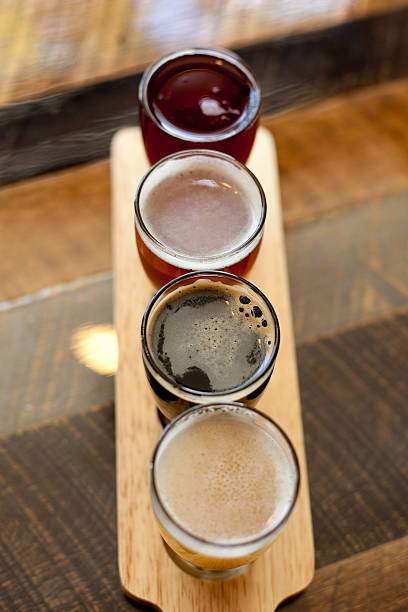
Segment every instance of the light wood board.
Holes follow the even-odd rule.
[[[289,435],[297,451],[301,469],[301,484],[298,501],[287,526],[267,552],[251,566],[247,573],[233,580],[218,583],[202,581],[183,573],[170,559],[164,550],[150,505],[148,471],[150,458],[161,429],[143,370],[140,341],[140,324],[143,313],[154,288],[143,271],[135,245],[133,215],[133,201],[138,182],[148,167],[139,128],[128,128],[117,133],[112,142],[112,222],[115,322],[119,345],[119,360],[115,391],[116,407],[116,430],[119,570],[123,590],[132,597],[154,603],[166,612],[190,611],[195,612],[259,612],[274,610],[281,601],[307,587],[314,574],[314,549],[294,340],[288,283],[275,147],[270,132],[260,127],[248,165],[260,180],[266,193],[268,209],[264,238],[258,258],[248,278],[262,289],[276,309],[281,326],[281,346],[272,378],[257,407],[277,421]]]

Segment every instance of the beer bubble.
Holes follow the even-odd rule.
[[[239,311],[241,295],[235,290],[217,283],[200,284],[196,283],[196,289],[186,288],[181,293],[175,292],[169,296],[167,302],[171,302],[172,310],[162,307],[153,320],[149,333],[153,356],[160,369],[164,366],[166,374],[173,378],[183,378],[186,371],[193,367],[199,368],[207,377],[212,389],[217,392],[231,389],[242,384],[242,380],[250,380],[269,359],[270,355],[264,336],[251,320],[248,311],[244,317],[235,316]],[[190,387],[199,390],[208,390],[207,382],[197,377],[193,380],[198,386]]]
[[[258,307],[260,306],[254,305],[251,312],[252,313],[254,317],[258,318],[262,316],[262,310]]]

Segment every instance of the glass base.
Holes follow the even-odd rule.
[[[187,573],[198,578],[208,580],[225,580],[234,578],[240,575],[246,571],[250,564],[250,563],[233,568],[221,570],[213,570],[199,567],[184,559],[172,550],[163,539],[163,543],[169,556],[173,560],[176,565]]]

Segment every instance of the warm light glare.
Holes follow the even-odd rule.
[[[89,368],[100,374],[107,375],[114,375],[117,369],[118,357],[118,349],[116,333],[112,325],[88,325],[80,327],[73,335],[71,341],[71,347],[77,359],[83,364]]]

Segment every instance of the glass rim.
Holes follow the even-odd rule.
[[[265,540],[268,540],[285,525],[289,518],[296,503],[298,497],[300,486],[300,466],[298,457],[293,444],[289,437],[279,424],[273,419],[266,414],[257,409],[240,402],[216,402],[209,404],[203,404],[189,408],[180,414],[169,423],[164,429],[158,439],[155,446],[150,463],[150,485],[154,495],[162,511],[171,524],[175,525],[181,532],[200,544],[208,545],[220,551],[225,551],[226,548],[235,550],[241,547],[249,546],[253,546]],[[220,542],[214,541],[195,535],[178,522],[169,512],[165,506],[160,496],[156,480],[156,460],[161,446],[168,435],[184,418],[188,418],[191,413],[211,408],[217,411],[223,408],[238,408],[252,413],[266,421],[276,429],[282,437],[293,461],[295,476],[295,484],[293,490],[293,496],[291,501],[283,515],[278,522],[269,529],[258,535],[231,542]],[[165,525],[162,526],[167,530]]]
[[[223,141],[245,130],[257,119],[261,104],[261,90],[250,68],[242,58],[234,52],[227,49],[214,47],[189,47],[180,49],[164,54],[146,68],[139,83],[138,96],[139,103],[153,123],[166,133],[181,140],[190,142],[194,134],[194,142],[207,143]],[[182,56],[195,55],[211,56],[230,63],[243,74],[249,83],[253,94],[253,103],[246,106],[248,112],[245,120],[236,122],[226,128],[215,133],[203,133],[184,130],[160,121],[153,112],[148,100],[148,87],[151,79],[157,71],[168,63]]]
[[[187,396],[207,398],[220,398],[232,395],[241,391],[254,384],[266,374],[274,365],[278,352],[280,344],[280,330],[278,318],[274,308],[269,300],[258,287],[246,279],[230,273],[216,270],[205,270],[201,271],[195,271],[176,277],[161,287],[153,296],[150,300],[143,315],[141,326],[141,337],[142,353],[157,376],[171,386],[171,391],[174,395],[176,391],[180,391]],[[232,388],[220,391],[206,391],[198,390],[176,382],[176,381],[159,369],[154,359],[148,346],[147,331],[147,327],[149,316],[154,306],[160,299],[167,290],[178,284],[195,277],[197,278],[216,277],[226,278],[247,286],[259,297],[264,301],[272,317],[275,337],[269,358],[260,367],[251,378]]]
[[[189,265],[185,270],[190,270],[192,265],[201,263],[210,264],[206,268],[211,268],[213,263],[239,254],[247,248],[254,241],[258,238],[260,239],[263,232],[266,218],[267,208],[267,203],[265,193],[260,182],[253,172],[244,164],[228,154],[218,151],[207,149],[190,149],[172,153],[161,159],[151,166],[143,176],[137,188],[134,200],[134,214],[137,230],[141,229],[140,236],[143,241],[143,236],[151,240],[156,247],[167,255]],[[240,171],[244,172],[254,184],[260,197],[261,212],[258,224],[248,238],[237,246],[226,251],[223,255],[195,256],[187,256],[179,253],[161,242],[149,231],[144,222],[140,206],[143,188],[156,169],[174,160],[192,157],[195,156],[200,156],[220,159],[234,166]],[[234,260],[226,265],[233,265],[239,261]],[[215,265],[212,267],[216,268],[219,266]],[[183,268],[182,264],[179,267]]]

